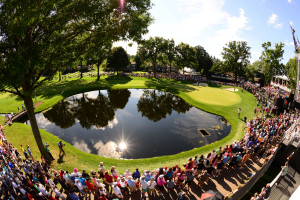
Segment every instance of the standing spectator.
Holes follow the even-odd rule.
[[[65,150],[64,152],[63,147],[66,145],[61,141],[58,142],[59,152],[59,156],[63,156],[65,155]],[[63,155],[61,155],[61,154],[62,154]]]
[[[241,110],[241,108],[238,108],[238,118],[240,118]]]
[[[277,186],[278,184],[284,177],[287,173],[288,169],[288,161],[287,161],[284,166],[280,167],[282,168],[281,172],[282,171],[281,175],[278,179],[275,185]]]

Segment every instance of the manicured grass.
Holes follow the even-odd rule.
[[[242,138],[244,131],[244,124],[241,120],[237,118],[237,111],[240,106],[242,110],[241,117],[247,115],[248,119],[253,117],[253,112],[256,102],[255,97],[249,93],[240,91],[234,92],[226,91],[221,88],[209,87],[198,87],[188,84],[183,84],[177,81],[162,80],[133,77],[102,77],[98,82],[95,78],[71,79],[59,82],[53,81],[46,84],[37,91],[37,101],[41,101],[44,103],[37,107],[36,112],[44,110],[54,105],[62,99],[71,95],[87,91],[111,88],[117,89],[134,88],[152,88],[166,90],[178,95],[191,104],[199,108],[212,113],[224,116],[229,121],[232,126],[232,130],[230,135],[214,143],[188,151],[173,155],[144,159],[128,160],[104,158],[100,156],[84,153],[67,143],[65,149],[66,155],[63,159],[64,163],[58,160],[58,149],[57,144],[60,139],[43,130],[41,132],[43,141],[48,141],[52,153],[56,159],[53,166],[56,169],[60,169],[71,170],[76,167],[80,169],[92,170],[96,170],[100,161],[104,162],[106,167],[115,166],[119,172],[124,172],[126,168],[132,171],[138,166],[141,170],[148,169],[154,169],[163,166],[169,166],[186,162],[188,158],[193,156],[207,153],[218,147],[231,143],[235,140]],[[22,124],[15,123],[10,127],[6,127],[6,136],[9,142],[12,142],[17,148],[21,144],[26,145],[30,145],[36,158],[40,157],[39,153],[29,126]],[[6,100],[12,104],[17,103],[18,100],[11,99],[4,95],[0,97],[0,105],[6,104]],[[13,109],[9,103],[5,106],[0,107],[0,112],[4,112],[5,109]]]
[[[0,117],[0,124],[3,125],[5,121],[5,117],[1,116]]]

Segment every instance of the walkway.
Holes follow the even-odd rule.
[[[21,111],[17,113],[14,115],[13,114],[12,122],[13,122],[17,121],[25,116],[27,116],[27,110],[21,110]],[[35,104],[34,107],[35,108],[44,102],[39,102]],[[6,122],[5,120],[4,126],[8,125],[9,124],[9,120],[7,120]]]
[[[290,197],[300,184],[300,174],[294,169],[290,167],[289,167],[287,175],[283,178],[281,180],[278,184],[277,186],[273,186],[271,190],[270,198],[268,199],[273,200],[289,200]]]

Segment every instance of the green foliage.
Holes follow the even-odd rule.
[[[245,41],[233,41],[226,44],[226,45],[223,49],[222,55],[224,60],[224,67],[225,67],[224,71],[233,73],[234,75],[235,81],[237,80],[237,76],[241,76],[245,75],[245,69],[246,67],[249,63],[249,58],[251,57],[250,52],[250,48]]]
[[[275,43],[275,49],[272,49],[271,46],[271,42],[266,42],[262,44],[263,49],[264,49],[260,58],[262,64],[263,72],[265,76],[265,82],[266,84],[270,83],[271,80],[274,75],[282,75],[284,72],[284,67],[281,61],[283,58],[284,49],[283,51],[284,44],[283,43],[277,44],[279,43]]]
[[[225,69],[223,61],[219,60],[221,59],[215,58],[213,61],[213,65],[211,69],[210,68],[210,73],[223,73],[225,72],[224,68]]]
[[[297,81],[297,57],[295,56],[294,58],[290,58],[286,65],[285,64],[285,69],[287,73],[287,75],[289,79],[288,87],[292,90],[295,90]]]
[[[168,40],[164,40],[164,44],[165,46],[164,50],[165,50],[164,52],[165,60],[167,64],[170,68],[170,72],[172,72],[172,66],[174,66],[176,57],[176,48],[174,39],[169,40],[168,38]]]
[[[202,46],[199,45],[195,47],[196,53],[196,57],[197,61],[196,70],[207,76],[210,74],[210,71],[214,64],[213,59]]]
[[[246,67],[245,70],[246,77],[249,79],[247,80],[254,81],[254,78],[257,73],[261,73],[262,71],[262,65],[261,61],[258,60],[251,64]]]
[[[196,52],[195,48],[194,48],[188,44],[182,42],[176,46],[177,56],[176,60],[178,68],[180,69],[184,69],[184,67],[186,67],[195,68],[196,64]]]
[[[114,71],[122,71],[126,70],[130,63],[129,60],[128,56],[126,52],[123,47],[114,47],[111,51],[107,59],[107,68],[108,68]]]
[[[156,74],[156,69],[158,62],[160,62],[163,58],[163,54],[165,49],[164,40],[162,37],[151,37],[147,40],[145,40],[140,43],[138,48],[138,52],[140,59],[145,66],[145,63],[150,63],[150,64],[153,68],[154,74]]]

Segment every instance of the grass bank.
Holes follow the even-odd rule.
[[[240,91],[233,92],[214,87],[197,87],[190,84],[183,84],[177,81],[162,80],[133,77],[102,77],[98,81],[94,78],[70,79],[59,82],[52,81],[39,88],[36,94],[37,102],[44,102],[36,108],[36,112],[40,112],[54,105],[61,100],[71,95],[88,91],[112,88],[112,89],[149,88],[165,90],[176,94],[192,105],[208,112],[223,116],[229,121],[232,126],[231,134],[221,140],[205,146],[188,151],[173,155],[157,157],[145,159],[127,160],[106,158],[82,152],[69,144],[65,146],[66,155],[63,159],[59,158],[57,145],[59,138],[41,129],[42,141],[47,141],[50,146],[51,151],[56,159],[53,163],[54,169],[60,169],[71,170],[76,167],[80,169],[96,170],[100,161],[103,161],[107,167],[116,166],[119,172],[124,172],[126,168],[132,171],[138,166],[141,170],[148,169],[154,169],[163,166],[168,166],[176,164],[181,164],[187,161],[187,158],[192,157],[196,155],[208,153],[213,149],[231,143],[235,140],[240,139],[243,135],[244,122],[236,117],[239,106],[242,110],[241,117],[247,116],[248,118],[253,118],[253,112],[256,102],[255,97],[249,93]],[[39,152],[34,140],[30,127],[26,125],[18,123],[14,123],[11,127],[6,127],[5,133],[7,138],[14,146],[18,147],[29,144],[36,158],[40,157]],[[0,112],[10,112],[10,110],[16,111],[18,105],[22,105],[22,101],[17,98],[4,94],[0,96]]]

